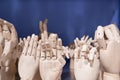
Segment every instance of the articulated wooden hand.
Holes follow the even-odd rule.
[[[18,69],[21,80],[33,80],[39,68],[38,69],[39,65],[39,61],[40,47],[40,40],[38,43],[38,36],[33,34],[32,37],[28,36],[26,40],[25,38],[25,44],[21,55],[19,61],[18,65]]]
[[[95,38],[97,41],[99,45],[100,51],[100,60],[104,69],[104,72],[111,73],[109,74],[114,74],[118,75],[119,79],[120,79],[119,75],[120,71],[120,51],[119,53],[120,49],[120,38],[119,29],[115,26],[117,25],[111,24],[109,25],[104,27],[100,26],[98,26],[98,27],[95,34]]]
[[[76,45],[74,57],[74,72],[76,80],[97,80],[99,72],[100,64],[99,60],[96,53],[97,53],[97,49],[96,48],[91,46],[90,44],[91,42],[91,37],[89,40],[87,36],[86,39],[84,36],[81,40],[80,42],[77,38],[77,42],[75,39],[75,45]]]
[[[12,26],[14,25],[2,19],[0,19],[0,60],[1,72],[0,76],[1,74],[1,79],[4,80],[9,80],[7,79],[11,80],[14,79],[16,71],[16,67],[15,65],[16,61],[16,57],[15,57],[17,52],[14,51],[18,51],[16,49],[16,47],[18,43],[18,39],[16,30],[14,26]]]
[[[42,80],[51,80],[49,79],[54,80],[58,80],[60,78],[63,66],[65,65],[65,60],[62,56],[63,52],[62,45],[62,41],[60,38],[59,40],[57,34],[53,34],[52,32],[48,38],[48,33],[46,29],[46,28],[44,28],[46,30],[44,30],[42,34],[41,32],[41,53],[40,57],[39,66],[40,73]],[[45,21],[42,25],[42,21],[41,23],[41,26],[46,27],[46,26],[47,25]]]
[[[97,39],[99,44],[101,44],[100,47],[100,59],[104,68],[106,72],[115,73],[119,73],[120,71],[120,57],[119,59],[120,53],[119,54],[120,48],[120,38],[119,31],[116,26],[117,25],[112,24],[104,27],[101,26],[100,25],[96,31],[97,38],[95,39]],[[112,65],[113,64],[115,65]]]

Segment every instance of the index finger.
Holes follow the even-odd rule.
[[[47,25],[48,20],[46,18],[43,24],[43,28],[44,32],[43,30],[44,38],[46,41],[48,38]]]
[[[42,34],[44,30],[43,29],[43,24],[41,20],[39,24],[39,28],[41,32]]]

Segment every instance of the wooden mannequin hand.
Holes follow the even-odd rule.
[[[38,69],[39,63],[39,59],[40,49],[38,49],[40,46],[39,47],[37,46],[38,42],[38,36],[37,36],[33,34],[31,38],[29,35],[25,41],[25,44],[21,55],[19,60],[18,67],[18,71],[21,79],[25,79],[28,80],[26,79],[33,80],[35,76],[35,75],[37,72],[39,68]]]
[[[112,24],[111,25],[105,26],[106,27],[98,26],[98,27],[95,34],[95,38],[98,42],[100,50],[100,60],[102,64],[105,71],[106,72],[115,74],[119,74],[120,70],[120,38],[119,29],[115,26],[117,25]]]

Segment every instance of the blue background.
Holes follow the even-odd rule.
[[[63,44],[66,45],[67,45],[75,39],[75,37],[81,37],[84,35],[90,35],[92,38],[93,36],[97,26],[99,25],[103,25],[103,26],[107,25],[111,23],[116,23],[117,25],[119,21],[118,20],[119,4],[118,0],[48,0],[50,1],[44,0],[0,0],[0,18],[2,18],[14,24],[17,30],[19,37],[25,37],[32,34],[32,33],[39,34],[39,21],[41,20],[45,20],[43,19],[48,18],[48,31],[58,33],[59,37],[61,37],[63,40]]]
[[[45,0],[0,0],[0,18],[2,18],[14,24],[17,30],[18,34],[19,37],[23,37],[22,38],[32,34],[33,33],[38,34],[40,33],[39,28],[39,21],[48,18],[48,31],[58,33],[59,37],[61,37],[64,45],[67,45],[72,42],[75,38],[76,37],[81,37],[84,35],[88,35],[92,37],[94,36],[94,32],[99,24],[100,25],[104,26],[107,25],[111,23],[117,23],[115,24],[119,25],[119,1],[117,0],[47,0],[49,1]],[[63,74],[62,76],[63,80],[70,80],[69,74],[69,70],[68,68],[69,64],[65,64],[67,65],[64,69]]]

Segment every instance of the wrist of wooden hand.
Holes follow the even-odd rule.
[[[120,80],[120,75],[119,74],[115,74],[104,72],[103,79],[104,80]]]

